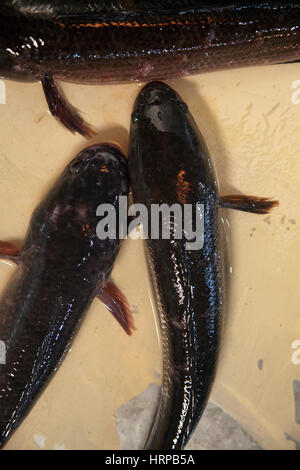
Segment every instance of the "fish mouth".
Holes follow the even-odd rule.
[[[170,106],[176,106],[179,110],[181,106],[182,100],[175,90],[165,83],[158,81],[153,81],[146,84],[142,89],[138,95],[135,102],[133,112],[131,118],[133,123],[137,123],[141,119],[149,118],[150,115],[154,116],[154,114],[160,114],[163,109]],[[157,120],[160,120],[159,116]]]
[[[170,132],[176,128],[178,132],[181,127],[185,125],[185,120],[188,113],[188,107],[177,92],[166,83],[158,81],[148,82],[140,92],[136,99],[131,119],[132,124],[135,128],[140,122],[142,127],[156,128],[157,131],[164,132]]]
[[[109,141],[101,144],[104,145],[109,146],[113,148],[114,148],[120,152],[120,153],[124,155],[124,154],[120,145],[115,141]]]
[[[119,144],[115,142],[103,142],[97,143],[86,147],[77,154],[73,161],[77,161],[81,160],[87,163],[93,158],[97,157],[101,158],[105,152],[110,153],[116,156],[121,159],[126,159]]]
[[[141,91],[139,96],[143,101],[146,105],[158,105],[163,104],[167,100],[177,100],[179,96],[177,94],[170,86],[163,82],[159,81],[153,81],[146,84]]]

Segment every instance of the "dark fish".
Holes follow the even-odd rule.
[[[236,67],[273,64],[300,60],[300,5],[296,2],[265,1],[256,3],[223,1],[209,2],[190,0],[118,0],[110,2],[99,0],[91,2],[80,1],[20,0],[2,0],[0,7],[0,76],[16,80],[29,81],[41,80],[51,112],[70,130],[88,136],[93,133],[92,129],[85,123],[74,108],[69,105],[54,79],[82,83],[116,83],[134,80],[148,81]]]
[[[67,167],[51,190],[33,214],[28,232],[21,253],[13,244],[0,242],[0,256],[18,261],[19,266],[0,301],[0,339],[6,353],[0,362],[0,448],[22,421],[44,388],[64,357],[88,307],[97,295],[104,302],[129,335],[133,326],[132,320],[126,300],[114,285],[108,280],[120,247],[120,238],[100,240],[96,235],[96,226],[100,219],[96,215],[97,206],[104,203],[112,204],[118,214],[118,196],[127,194],[129,184],[126,160],[116,147],[108,144],[92,145],[82,151]]]
[[[134,203],[145,205],[150,213],[153,204],[178,204],[182,211],[190,204],[194,211],[188,221],[196,225],[196,204],[203,204],[204,227],[204,243],[202,249],[189,249],[184,225],[178,230],[179,218],[172,212],[162,217],[162,226],[170,228],[170,238],[162,239],[162,227],[157,239],[146,239],[146,251],[150,276],[160,318],[163,350],[163,374],[161,396],[155,419],[146,443],[146,449],[182,449],[188,441],[205,407],[214,378],[220,342],[224,299],[224,267],[219,211],[220,206],[261,214],[267,213],[278,201],[249,196],[233,196],[219,197],[215,174],[205,142],[186,105],[177,93],[164,83],[152,82],[143,88],[136,100],[131,124],[129,158],[129,167]],[[148,225],[152,223],[149,215]]]

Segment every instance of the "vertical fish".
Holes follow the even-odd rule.
[[[109,279],[120,245],[118,230],[115,239],[99,239],[95,231],[100,218],[95,213],[100,204],[111,204],[118,214],[118,197],[127,194],[129,184],[126,160],[115,146],[103,144],[91,146],[80,152],[76,158],[69,164],[50,191],[34,212],[22,250],[7,242],[0,242],[0,256],[18,263],[18,268],[9,283],[0,301],[0,340],[6,355],[0,363],[0,448],[22,421],[60,364],[88,308],[95,297],[99,297],[109,309],[127,333],[131,333],[133,324],[127,301]]]
[[[220,206],[264,215],[279,202],[270,199],[248,196],[219,196],[214,170],[205,142],[186,105],[177,93],[166,84],[159,82],[151,82],[142,89],[136,100],[132,116],[130,136],[129,167],[134,203],[144,204],[150,213],[154,204],[180,205],[183,213],[188,204],[193,208],[191,221],[196,224],[196,208],[203,207],[204,227],[203,248],[191,250],[183,227],[178,238],[178,218],[171,212],[168,220],[163,216],[164,224],[170,227],[170,239],[163,239],[161,230],[159,239],[151,239],[150,229],[146,243],[146,253],[153,292],[160,318],[163,355],[163,374],[161,394],[156,416],[145,446],[149,449],[182,449],[188,441],[204,410],[214,378],[221,337],[224,296],[224,255],[221,241]],[[149,215],[148,223],[153,225]]]

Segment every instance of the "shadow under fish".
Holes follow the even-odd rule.
[[[201,416],[207,402],[215,374],[221,336],[224,299],[224,253],[222,247],[222,230],[219,212],[220,207],[240,210],[256,214],[267,214],[279,202],[266,198],[239,195],[219,196],[215,174],[204,139],[186,105],[172,88],[161,82],[150,82],[140,92],[135,102],[131,123],[128,165],[132,187],[133,200],[134,204],[143,204],[148,208],[147,232],[149,237],[145,242],[147,262],[155,301],[160,318],[163,359],[163,373],[161,394],[155,419],[145,445],[145,449],[182,449],[187,443]],[[197,219],[203,221],[202,246],[192,246],[182,221],[188,204],[193,209],[188,218],[197,236]],[[164,205],[157,239],[151,238],[154,222],[151,215],[152,205]],[[169,238],[165,237],[163,230],[169,228]],[[181,209],[178,216],[175,206]],[[169,212],[164,213],[167,205]],[[197,210],[203,208],[202,213]]]
[[[68,349],[85,313],[95,297],[100,298],[129,335],[134,327],[127,300],[109,278],[120,247],[119,232],[114,239],[100,239],[97,235],[98,218],[95,212],[100,204],[112,204],[118,215],[118,196],[127,196],[129,185],[128,171],[126,159],[114,145],[100,144],[87,147],[69,164],[48,194],[34,212],[22,250],[8,242],[0,242],[0,257],[14,261],[19,265],[0,301],[0,339],[3,351],[0,363],[0,447],[2,447],[11,434],[22,421],[56,370]]]

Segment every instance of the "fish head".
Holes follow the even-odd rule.
[[[132,121],[131,125],[133,130],[138,126],[143,126],[155,129],[161,133],[165,132],[182,133],[184,130],[184,125],[186,121],[186,115],[188,112],[188,108],[177,93],[169,86],[162,82],[154,81],[148,83],[141,91],[136,99],[132,116]]]
[[[163,82],[155,81],[148,83],[139,93],[135,102],[131,122],[129,146],[129,156],[128,160],[133,194],[135,202],[147,204],[151,203],[176,202],[177,186],[178,179],[183,173],[185,159],[182,155],[190,155],[190,145],[194,144],[190,141],[191,127],[191,117],[187,107],[175,90]]]
[[[167,202],[169,205],[178,202],[186,204],[193,201],[199,201],[205,198],[205,188],[209,186],[214,192],[216,188],[215,177],[208,150],[205,140],[199,130],[196,123],[187,106],[176,91],[164,82],[154,81],[144,86],[138,95],[135,102],[131,122],[128,161],[134,202],[148,204]]]
[[[98,144],[87,147],[83,150],[71,161],[53,187],[34,213],[31,224],[31,232],[36,234],[31,236],[32,243],[37,236],[44,244],[46,239],[51,240],[59,247],[65,246],[70,247],[73,243],[73,248],[77,250],[83,247],[83,251],[88,246],[110,245],[110,240],[99,239],[97,228],[99,222],[107,215],[106,210],[112,215],[108,222],[119,224],[119,196],[127,196],[129,188],[129,179],[126,159],[117,146],[112,144]],[[115,228],[118,239],[118,224]],[[127,224],[127,211],[125,220]]]
[[[73,159],[64,172],[63,177],[71,190],[72,194],[76,195],[76,199],[85,200],[90,204],[97,201],[106,202],[111,202],[116,196],[127,194],[129,181],[128,176],[127,162],[118,145],[110,143],[104,143],[100,144],[92,145],[83,150]]]

